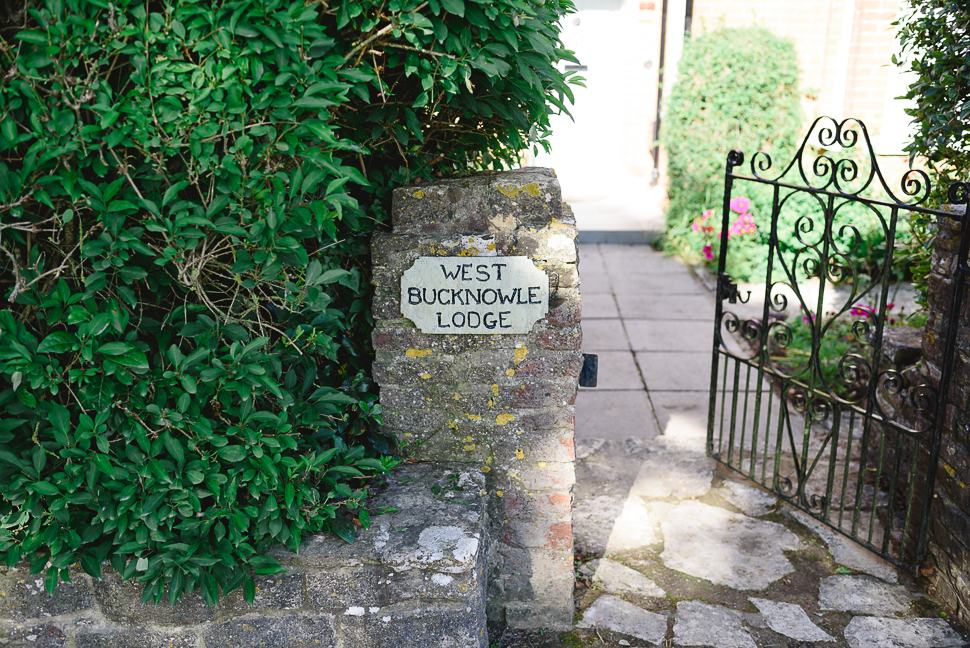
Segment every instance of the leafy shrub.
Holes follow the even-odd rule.
[[[799,75],[794,44],[761,27],[723,28],[696,36],[686,43],[678,67],[677,79],[670,93],[661,138],[668,157],[668,186],[667,230],[664,243],[667,249],[696,262],[700,256],[695,237],[691,237],[691,222],[707,209],[713,208],[719,225],[727,154],[734,148],[750,153],[764,149],[776,159],[787,160],[795,152],[802,119],[798,87]],[[743,191],[753,202],[763,203],[763,188],[746,186]]]
[[[198,588],[209,604],[238,586],[252,602],[255,574],[275,573],[280,565],[260,555],[273,543],[297,549],[304,534],[329,530],[352,542],[355,524],[367,527],[366,477],[385,470],[388,444],[376,431],[380,411],[370,378],[367,237],[384,219],[390,186],[417,177],[512,161],[523,146],[544,142],[550,110],[571,98],[565,77],[553,65],[567,53],[558,48],[557,18],[572,6],[566,1],[360,0],[327,3],[169,0],[147,3],[99,0],[38,0],[19,7],[0,28],[0,283],[7,303],[0,313],[0,546],[8,566],[27,558],[52,590],[76,562],[97,578],[103,562],[144,583],[144,601],[174,600]]]
[[[914,106],[906,111],[917,127],[915,138],[906,148],[912,158],[918,157],[928,163],[934,187],[930,202],[939,205],[947,203],[946,190],[953,181],[965,181],[970,173],[970,146],[965,135],[970,108],[970,69],[966,64],[966,54],[970,41],[970,8],[966,3],[949,0],[926,0],[908,3],[908,11],[899,19],[897,36],[904,56],[893,59],[894,63],[906,67],[915,74],[915,81],[909,86],[905,98],[914,101]],[[903,247],[913,266],[914,283],[920,303],[925,303],[926,291],[925,279],[930,269],[930,258],[934,235],[933,225],[925,215],[913,214],[913,242]]]

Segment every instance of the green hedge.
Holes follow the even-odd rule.
[[[780,171],[795,152],[802,123],[799,89],[799,74],[794,44],[761,27],[722,28],[688,39],[678,65],[677,76],[667,103],[661,138],[668,157],[669,195],[665,248],[694,262],[704,259],[703,242],[692,229],[693,221],[708,209],[713,209],[719,230],[727,153],[733,149],[743,150],[749,156],[760,150],[770,153]],[[751,212],[757,221],[764,212],[758,210],[762,203],[755,188],[743,186],[734,193],[751,198],[755,205]],[[750,274],[749,270],[735,268],[735,273]]]
[[[557,19],[572,8],[568,1],[365,0],[322,2],[36,0],[0,20],[0,231],[0,492],[0,550],[8,566],[26,558],[52,590],[76,562],[97,578],[103,562],[144,583],[144,601],[172,601],[197,588],[209,604],[239,586],[252,602],[255,574],[275,573],[280,565],[260,554],[277,542],[296,550],[305,534],[330,530],[349,541],[370,519],[363,505],[368,478],[390,465],[388,441],[375,432],[380,413],[371,379],[367,236],[386,219],[388,191],[395,184],[480,166],[513,163],[522,147],[544,143],[550,113],[571,99],[566,79],[554,66],[560,57]]]

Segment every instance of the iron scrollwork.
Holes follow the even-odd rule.
[[[723,268],[734,241],[722,237],[716,294],[721,314],[715,333],[723,369],[713,379],[708,423],[708,451],[713,456],[900,566],[908,567],[912,550],[897,546],[917,530],[896,528],[895,517],[876,506],[884,483],[892,484],[888,500],[905,492],[907,511],[926,484],[897,485],[916,476],[916,458],[935,451],[945,398],[915,372],[886,369],[883,362],[883,335],[890,319],[894,228],[909,213],[954,216],[923,206],[933,192],[927,173],[916,168],[903,173],[895,190],[884,180],[866,126],[857,119],[817,118],[787,166],[774,168],[771,156],[759,151],[747,158],[737,149],[727,155],[725,211],[739,181],[773,189],[770,208],[760,212],[771,221],[759,225],[760,239],[744,239],[745,246],[757,245],[758,260],[765,259],[763,309],[754,320],[720,309],[720,303],[750,303],[751,291],[742,292]],[[950,184],[947,195],[951,204],[970,205],[970,182]],[[725,331],[747,341],[753,354],[746,358],[724,345]],[[924,506],[918,526],[923,535],[928,507]],[[876,235],[886,242],[883,248],[869,244]],[[970,263],[963,262],[959,271],[970,278]]]

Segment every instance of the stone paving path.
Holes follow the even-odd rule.
[[[814,645],[891,648],[965,646],[968,639],[948,623],[943,609],[887,563],[782,503],[707,457],[704,450],[710,365],[713,299],[682,263],[665,257],[648,246],[593,244],[580,246],[585,351],[599,354],[599,387],[582,390],[577,399],[577,482],[573,525],[579,552],[585,557],[602,556],[578,565],[578,574],[590,587],[577,589],[578,631],[555,645],[664,645],[742,648]]]

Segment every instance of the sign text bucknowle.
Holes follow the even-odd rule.
[[[549,278],[527,257],[496,257],[420,257],[403,275],[401,281],[401,310],[423,333],[440,334],[519,334],[530,332],[535,322],[545,316],[548,310]]]

